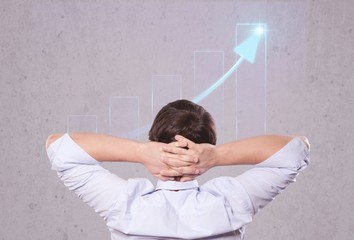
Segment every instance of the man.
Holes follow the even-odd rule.
[[[200,106],[186,100],[178,100],[163,107],[157,115],[149,133],[150,142],[144,143],[98,134],[73,133],[49,135],[47,142],[47,152],[53,168],[67,187],[78,194],[81,199],[92,207],[106,222],[113,240],[120,239],[243,239],[245,225],[252,221],[253,216],[291,183],[295,178],[309,163],[309,144],[306,137],[298,137],[270,135],[254,137],[221,145],[215,147],[216,139],[215,126],[212,117]],[[158,180],[156,187],[146,178],[124,180],[101,167],[98,163],[105,161],[142,163]],[[213,179],[200,186],[194,178],[213,167],[240,164],[252,164],[256,166],[237,177],[221,177]]]

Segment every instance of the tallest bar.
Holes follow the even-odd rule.
[[[245,61],[242,64],[238,69],[236,75],[236,138],[239,139],[266,133],[266,88],[267,84],[266,71],[266,24],[236,24],[236,45],[240,44],[247,39],[253,34],[261,34],[254,62],[252,63]],[[258,32],[261,28],[263,32]],[[238,59],[241,56],[237,56]]]

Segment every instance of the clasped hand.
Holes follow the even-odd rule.
[[[145,166],[153,175],[162,180],[189,181],[202,174],[212,167],[216,166],[216,155],[215,146],[210,144],[197,144],[182,136],[178,135],[175,137],[176,141],[169,144],[154,142],[145,143],[145,158],[143,162]]]

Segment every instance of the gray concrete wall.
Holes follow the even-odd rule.
[[[353,122],[354,84],[354,2],[349,0],[329,1],[223,1],[163,1],[158,0],[138,1],[40,1],[0,0],[0,136],[0,207],[0,240],[83,239],[110,239],[102,219],[64,187],[50,168],[44,146],[46,137],[51,133],[67,131],[68,115],[95,115],[97,119],[97,132],[109,133],[109,99],[113,96],[136,96],[140,99],[139,112],[139,123],[142,127],[151,121],[152,75],[180,75],[182,83],[182,98],[193,99],[193,53],[197,50],[214,50],[223,51],[225,72],[234,62],[235,27],[237,23],[267,22],[267,95],[266,102],[267,133],[294,134],[306,134],[312,143],[312,166],[299,177],[298,181],[260,213],[252,224],[248,226],[246,238],[250,240],[262,239],[302,240],[307,239],[352,239],[354,232],[354,218],[352,213],[354,204]],[[235,75],[224,84],[225,122],[222,141],[232,140],[235,136]],[[118,165],[107,164],[108,168],[124,177],[150,177],[141,166],[124,164]],[[202,176],[200,182],[225,173],[232,175],[242,171],[238,168],[223,169],[217,168]],[[142,135],[138,139],[143,141],[147,139]]]

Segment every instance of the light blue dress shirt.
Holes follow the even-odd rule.
[[[68,134],[64,135],[49,146],[47,151],[53,170],[57,171],[59,177],[69,189],[75,192],[81,199],[92,207],[105,221],[111,233],[112,240],[131,239],[137,240],[148,239],[243,239],[245,225],[252,221],[253,216],[291,183],[295,181],[295,176],[309,164],[309,150],[300,138],[295,138],[273,155],[253,168],[236,177],[219,177],[211,180],[200,186],[196,180],[187,182],[164,181],[158,181],[156,187],[147,179],[139,178],[125,180],[101,167],[99,163],[74,142]]]

